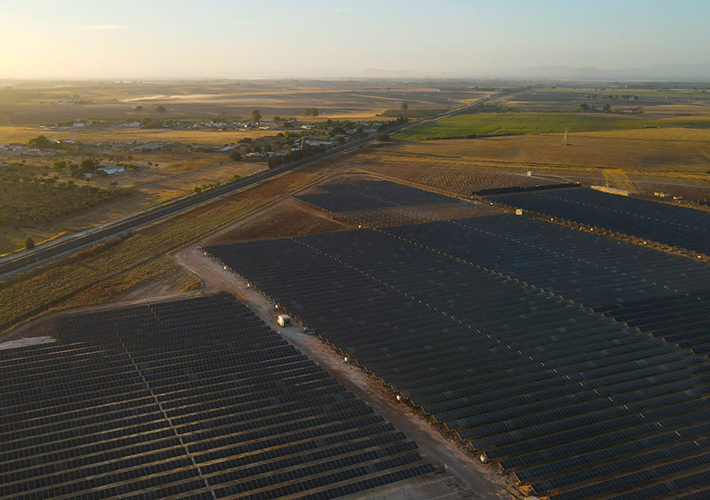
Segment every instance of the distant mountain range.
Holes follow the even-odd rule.
[[[605,80],[615,79],[624,80],[651,80],[684,81],[710,80],[710,62],[703,64],[664,64],[634,68],[606,70],[593,67],[551,66],[544,66],[525,68],[515,71],[507,72],[509,76],[538,79]]]

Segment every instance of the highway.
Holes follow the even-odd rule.
[[[375,134],[329,150],[323,153],[303,160],[264,171],[240,180],[224,184],[216,188],[163,205],[88,231],[75,234],[68,238],[38,246],[34,250],[5,257],[0,263],[0,280],[17,273],[51,261],[69,256],[102,241],[123,235],[144,227],[207,204],[238,191],[262,182],[286,172],[297,169],[327,158],[331,158],[349,153],[370,143],[375,139]],[[415,126],[435,121],[445,117],[467,112],[485,103],[497,95],[483,99],[471,105],[449,111],[432,118],[408,123],[388,133],[394,133]]]

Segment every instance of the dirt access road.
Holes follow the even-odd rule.
[[[373,376],[354,366],[344,363],[342,357],[328,344],[312,335],[303,332],[301,327],[278,328],[276,318],[279,313],[272,301],[250,287],[236,274],[226,271],[215,260],[203,255],[197,244],[176,252],[173,257],[176,262],[202,279],[205,293],[230,292],[249,305],[258,316],[355,394],[367,402],[379,413],[417,443],[423,456],[435,464],[445,464],[449,473],[428,478],[424,484],[421,480],[372,492],[372,496],[358,496],[358,498],[386,498],[392,500],[419,500],[439,498],[493,500],[521,498],[516,489],[495,467],[482,464],[462,446],[445,438],[416,411],[394,399]]]

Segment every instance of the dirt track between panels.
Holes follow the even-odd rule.
[[[378,412],[418,444],[423,455],[434,463],[445,464],[453,476],[444,476],[436,488],[419,484],[410,484],[403,486],[404,490],[386,492],[386,497],[393,500],[446,498],[459,499],[464,498],[486,500],[515,498],[513,485],[492,466],[487,466],[481,463],[461,445],[447,439],[436,430],[415,410],[394,400],[374,377],[351,365],[344,363],[340,355],[327,343],[302,331],[301,327],[277,328],[276,321],[278,311],[271,300],[246,285],[245,281],[233,273],[225,271],[219,263],[203,254],[198,245],[193,245],[175,253],[173,257],[177,263],[202,279],[205,292],[212,293],[223,291],[232,293],[251,307],[254,312],[308,356],[317,362],[327,371],[350,390],[370,404]],[[383,492],[376,492],[372,496],[384,498]]]

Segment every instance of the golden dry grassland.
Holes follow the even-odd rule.
[[[610,168],[639,173],[710,180],[710,131],[677,129],[638,130],[571,134],[567,146],[562,145],[562,134],[513,136],[478,139],[470,139],[401,143],[391,147],[387,151],[416,156],[431,156],[433,161],[446,159],[483,165],[532,169],[537,167],[556,168],[565,170]]]

